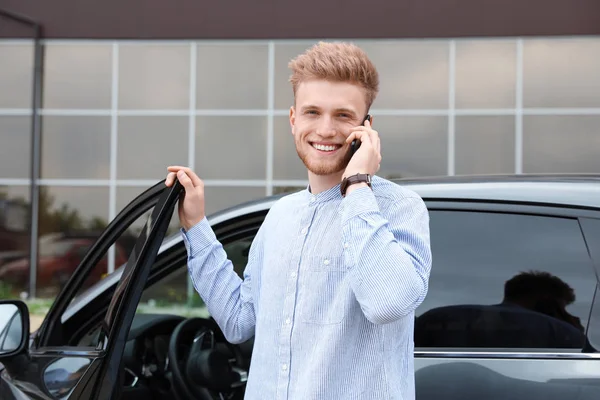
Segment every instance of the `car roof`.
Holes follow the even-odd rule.
[[[414,191],[426,201],[463,200],[470,200],[531,203],[575,207],[580,207],[600,209],[600,174],[523,174],[505,175],[496,174],[492,175],[466,175],[411,178],[395,178],[390,181]],[[280,194],[246,202],[221,210],[207,217],[212,224],[232,218],[237,214],[241,215],[254,211],[263,211],[267,209],[276,201],[289,193]]]
[[[435,177],[408,179],[392,179],[396,183],[414,191],[426,200],[473,200],[546,204],[571,207],[600,208],[600,174],[520,174],[518,175],[483,175]]]

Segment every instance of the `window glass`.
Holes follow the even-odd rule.
[[[96,116],[43,116],[42,121],[41,170],[42,179],[110,179],[110,159],[111,121],[110,117]]]
[[[112,72],[112,44],[92,44],[47,44],[45,48],[44,65],[44,76],[43,101],[44,107],[52,109],[107,109],[111,108]]]
[[[596,288],[594,299],[594,304],[592,310],[590,322],[588,328],[588,333],[589,343],[596,351],[600,351],[600,284],[598,284]]]
[[[456,42],[455,90],[456,100],[456,108],[511,108],[515,106],[516,70],[516,42],[512,40],[500,40],[495,38],[490,40],[474,39],[464,39]]]
[[[455,171],[457,175],[470,174],[490,174],[515,173],[515,150],[514,117],[502,116],[458,116],[456,120],[455,147]]]
[[[583,348],[584,338],[583,331],[590,311],[595,285],[595,278],[578,223],[573,219],[514,214],[431,210],[430,223],[433,264],[427,297],[417,311],[415,326],[415,347],[452,348],[456,347],[491,350],[512,348],[545,349],[564,349]]]
[[[31,118],[27,116],[0,116],[0,178],[17,178],[26,179],[30,177],[30,165],[33,159],[30,157],[31,133]]]
[[[550,115],[546,116],[524,116],[523,121],[523,173],[600,173],[600,159],[597,152],[600,147],[600,117],[596,115],[564,116]]]
[[[96,285],[101,284],[101,281],[118,269],[123,267],[135,250],[135,245],[150,216],[154,209],[153,205],[136,218],[132,218],[123,231],[112,243],[111,247],[104,252],[96,264],[90,270],[84,282],[71,302],[76,304],[80,297],[84,299],[90,295],[89,291],[94,290]],[[52,266],[47,268],[50,278],[54,279],[54,275],[49,274],[52,270],[61,272],[56,279],[51,281],[62,287],[82,261],[80,257],[88,252],[97,240],[99,236],[84,233],[78,236],[75,232],[70,235],[58,235],[48,238],[48,247],[53,249]],[[83,338],[79,340],[79,346],[94,347],[97,343],[99,317],[105,318],[103,315],[84,322],[93,324]],[[168,225],[174,226],[173,218],[178,218],[174,212]],[[63,249],[67,252],[63,254],[58,251]],[[54,345],[64,345],[62,342]],[[139,206],[136,212],[140,212]],[[64,314],[61,320],[65,320]]]
[[[31,102],[34,60],[34,53],[33,42],[23,41],[22,44],[15,44],[15,45],[3,43],[0,47],[0,74],[0,108],[27,108],[31,107]],[[6,19],[2,20],[3,28]]]
[[[523,48],[523,103],[525,107],[598,107],[600,103],[600,76],[597,72],[600,68],[600,37],[579,37],[577,38],[563,38],[559,40],[553,40],[549,38],[532,38],[524,41]]]

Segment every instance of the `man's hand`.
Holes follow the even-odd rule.
[[[343,175],[342,179],[358,173],[364,174],[365,173],[372,175],[379,171],[381,159],[380,144],[380,139],[377,131],[372,129],[370,121],[368,119],[363,126],[359,126],[353,129],[346,140],[347,143],[351,143],[355,139],[361,140],[361,146],[352,157]]]
[[[168,172],[165,183],[167,187],[172,186],[176,177],[183,186],[185,190],[182,196],[179,200],[179,205],[178,209],[181,226],[187,231],[202,220],[205,216],[205,208],[204,183],[190,168],[178,166],[170,166],[167,168]]]

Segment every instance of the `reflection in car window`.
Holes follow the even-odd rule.
[[[600,350],[600,283],[596,286],[596,290],[594,298],[594,303],[592,308],[591,317],[588,327],[588,339],[591,346],[598,351]]]
[[[89,359],[85,358],[71,357],[64,357],[53,362],[45,369],[43,377],[46,388],[53,397],[61,399],[68,397],[83,374],[91,363]]]
[[[586,326],[595,287],[595,277],[578,223],[573,219],[528,215],[476,212],[430,210],[431,240],[434,264],[432,269],[428,294],[422,305],[417,309],[415,325],[415,347],[449,347],[498,349],[515,348],[543,349],[548,348],[581,349],[585,342],[584,330]]]
[[[16,350],[21,342],[22,336],[22,327],[21,312],[13,305],[6,304],[1,307],[4,315],[0,315],[0,352],[10,352]]]

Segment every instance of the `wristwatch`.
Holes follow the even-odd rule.
[[[372,189],[371,180],[371,174],[363,174],[357,173],[357,174],[347,177],[342,180],[340,188],[342,196],[345,196],[348,187],[353,184],[360,183],[367,183],[368,187]]]

